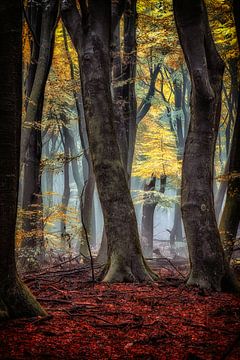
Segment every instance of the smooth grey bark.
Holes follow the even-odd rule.
[[[10,317],[11,318],[37,316],[46,314],[29,290],[18,277],[15,260],[15,229],[16,225],[19,170],[21,123],[22,99],[22,13],[21,2],[16,0],[11,1],[5,0],[0,2],[0,20],[1,24],[0,33],[0,47],[1,51],[0,60],[0,132],[1,139],[0,146],[0,216],[1,230],[0,253],[0,320]]]
[[[183,163],[181,204],[183,220],[189,251],[191,269],[188,284],[194,286],[198,286],[202,288],[211,288],[218,291],[234,289],[235,284],[228,265],[225,259],[215,216],[213,196],[213,180],[214,154],[219,124],[221,108],[221,95],[224,64],[216,50],[209,26],[205,5],[202,0],[173,0],[175,18],[178,34],[190,74],[192,84],[191,103],[191,115],[190,126],[186,142]]]
[[[114,124],[114,114],[111,93],[110,65],[111,0],[100,4],[97,0],[88,1],[87,15],[81,19],[83,36],[81,36],[80,53],[81,59],[80,63],[84,110],[90,151],[100,200],[103,211],[105,229],[108,241],[108,263],[104,280],[108,282],[145,281],[153,279],[154,275],[147,266],[142,255],[139,239],[136,219],[133,205],[118,145]]]
[[[115,127],[117,135],[117,140],[120,150],[121,157],[124,167],[129,186],[131,181],[131,175],[135,144],[137,127],[136,116],[137,118],[137,112],[135,88],[136,68],[136,53],[137,49],[136,40],[136,23],[137,19],[136,0],[113,2],[111,10],[111,20],[113,29],[111,41],[112,53],[112,84],[113,100],[115,116]],[[103,262],[107,260],[107,243],[106,232],[103,231],[101,244],[97,258],[97,261]],[[120,35],[120,21],[116,22],[116,18],[121,18],[119,8],[123,13],[123,46],[121,46]]]
[[[97,0],[89,2],[88,31],[84,29],[84,36],[82,45],[81,62],[84,108],[89,142],[99,196],[103,211],[105,228],[108,241],[108,270],[103,280],[111,282],[152,280],[152,276],[145,263],[141,251],[135,214],[118,146],[113,120],[114,116],[110,84],[110,46],[111,2],[107,1],[100,5]]]

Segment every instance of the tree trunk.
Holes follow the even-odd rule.
[[[74,88],[73,93],[75,101],[78,117],[79,131],[81,143],[84,154],[82,161],[84,180],[86,184],[85,190],[83,196],[83,209],[80,210],[83,211],[83,220],[89,239],[90,244],[92,245],[96,242],[92,232],[92,221],[94,221],[93,216],[94,215],[93,208],[95,181],[92,164],[88,148],[88,143],[82,100],[82,96],[80,92],[78,95]],[[80,181],[77,160],[72,161],[73,176],[77,186],[79,198],[80,199],[81,194],[83,186]],[[74,81],[75,80],[73,63],[71,57],[68,46],[67,40],[67,36],[66,31],[63,25],[63,30],[64,42],[69,64],[70,68],[71,75],[71,79]],[[85,256],[89,256],[89,252],[87,242],[85,231],[83,229],[80,248],[80,252]],[[72,157],[74,152],[76,153],[75,148],[74,140],[72,138],[71,145],[71,149]],[[71,34],[74,38],[74,29],[72,25],[67,27]],[[63,19],[68,23],[68,18],[64,15],[64,11],[62,11]]]
[[[128,181],[130,186],[130,184],[135,145],[136,139],[137,125],[136,121],[137,115],[137,103],[135,90],[136,70],[137,43],[136,40],[137,14],[136,3],[137,5],[137,0],[130,0],[126,2],[126,8],[124,14],[124,55],[123,62],[124,66],[123,69],[124,77],[123,94],[123,98],[125,101],[125,115],[124,113],[126,128],[127,142],[128,146],[127,153],[128,154],[127,161],[127,167]]]
[[[220,230],[221,238],[224,248],[227,260],[230,261],[236,237],[240,219],[240,87],[239,85],[238,96],[238,103],[237,116],[234,127],[233,136],[230,153],[229,168],[229,176],[227,194],[226,200],[220,224]],[[240,50],[240,3],[234,0],[233,7],[235,20],[237,31],[238,36],[239,48]]]
[[[25,162],[23,178],[24,182],[23,189],[23,196],[22,207],[25,211],[23,215],[23,220],[22,227],[24,231],[24,238],[20,247],[34,249],[38,248],[42,254],[44,246],[43,223],[42,218],[43,214],[43,210],[41,186],[40,161],[41,161],[41,132],[38,130],[33,130],[30,135],[28,147],[28,153]]]
[[[227,181],[225,180],[223,181],[221,181],[217,194],[215,198],[215,205],[214,203],[215,208],[215,212],[217,223],[219,220],[219,219],[223,204],[225,195],[227,190]],[[229,163],[230,159],[229,156],[228,156],[224,171],[224,176],[228,176],[227,175],[229,171]]]
[[[174,253],[174,249],[176,241],[182,242],[181,241],[183,240],[182,225],[182,220],[181,209],[179,203],[177,203],[175,204],[174,213],[174,222],[172,230],[170,232],[170,245],[172,253]],[[177,197],[179,197],[181,193],[180,189],[177,189]]]
[[[49,168],[45,168],[44,170],[46,179],[46,190],[49,194],[48,193],[47,199],[48,207],[51,208],[53,207],[53,169]],[[45,146],[45,152],[44,156],[49,159],[53,159],[54,156],[56,151],[57,137],[55,134],[52,134],[51,138],[48,140]],[[51,147],[50,145],[51,143]]]
[[[172,253],[174,253],[174,247],[176,241],[182,241],[182,221],[180,205],[176,202],[174,210],[174,221],[172,230],[170,232],[170,245]],[[184,145],[185,142],[183,130],[182,118],[181,114],[178,113],[176,117],[176,135],[175,133],[177,152],[177,157],[178,161],[182,161],[183,157]],[[182,88],[182,84],[176,79],[173,84],[174,84],[175,110],[179,112],[182,108],[183,102],[186,100],[182,97],[185,95]],[[177,189],[177,196],[181,195],[180,194],[180,189]],[[187,118],[184,118],[185,122],[189,122]],[[186,123],[185,126],[186,128]]]
[[[108,241],[108,265],[104,281],[111,282],[126,282],[151,280],[154,276],[148,268],[143,258],[140,245],[134,208],[121,158],[114,126],[114,115],[110,84],[110,45],[111,1],[106,1],[100,4],[97,0],[91,0],[89,6],[88,23],[88,27],[83,28],[84,35],[82,44],[81,59],[81,68],[84,106],[87,130],[90,149],[99,196],[103,212],[105,229]]]
[[[189,113],[188,106],[190,90],[190,83],[187,70],[182,66],[183,85],[183,91],[182,102],[181,106],[183,111],[184,117],[184,145],[186,140],[189,127],[190,114]]]
[[[121,47],[120,22],[118,22],[112,35],[112,71],[113,103],[115,115],[115,122],[114,124],[117,136],[117,140],[123,165],[128,183],[130,188],[132,167],[135,145],[137,127],[136,118],[136,98],[135,89],[136,67],[136,23],[137,19],[136,4],[136,0],[131,0],[125,3],[123,22],[124,26],[123,33],[123,50]],[[107,261],[107,240],[106,233],[103,229],[102,241],[97,258],[97,260],[103,262],[105,258]],[[112,24],[115,24],[116,20],[116,13],[119,18],[119,12],[114,10],[120,5],[117,2],[112,4]],[[122,52],[124,56],[120,56]]]
[[[37,37],[41,46],[38,51],[38,59],[36,59],[37,54],[35,50],[36,44],[34,46],[31,60],[33,63],[37,61],[37,66],[29,67],[33,74],[29,74],[28,87],[25,93],[29,94],[29,98],[26,103],[26,114],[25,127],[23,127],[21,146],[21,161],[24,162],[24,178],[23,201],[23,208],[26,214],[23,219],[23,229],[27,232],[21,247],[33,249],[37,246],[39,246],[41,254],[44,248],[44,239],[42,217],[42,205],[41,182],[40,165],[42,149],[41,134],[40,124],[41,124],[44,94],[45,88],[51,64],[53,48],[54,32],[54,28],[57,20],[57,14],[58,2],[54,0],[51,4],[47,1],[42,5],[42,15],[36,18],[41,20],[41,25],[35,24],[40,33]]]
[[[29,90],[30,96],[27,106],[26,118],[23,124],[22,136],[21,143],[21,163],[23,163],[28,147],[29,139],[32,129],[36,125],[35,123],[38,119],[39,104],[43,98],[44,94],[45,87],[47,79],[52,56],[53,45],[54,35],[55,26],[57,22],[58,0],[47,0],[41,3],[42,9],[42,21],[41,26],[40,45],[38,61],[33,83],[31,82],[32,87],[30,91]]]
[[[141,238],[143,253],[145,258],[152,258],[153,254],[154,227],[154,213],[157,203],[151,195],[151,191],[155,191],[156,176],[152,175],[150,182],[144,186],[144,191],[146,191],[143,207],[142,217],[141,234]],[[166,176],[162,175],[160,178],[160,192],[163,193],[165,192],[166,182]]]
[[[219,125],[221,106],[221,94],[224,65],[216,50],[209,27],[205,5],[202,0],[174,0],[174,14],[178,33],[191,78],[192,83],[191,106],[191,115],[190,126],[186,142],[183,162],[181,206],[184,226],[188,244],[191,268],[188,284],[198,286],[202,288],[211,288],[217,291],[231,289],[234,284],[233,278],[230,274],[230,270],[225,258],[215,217],[213,195],[213,175],[215,146]]]
[[[219,229],[227,260],[230,261],[233,249],[234,243],[236,239],[237,232],[240,219],[240,156],[239,152],[240,146],[240,87],[239,90],[239,101],[237,117],[234,128],[233,136],[230,153],[229,176],[226,201],[220,223]]]
[[[69,162],[70,156],[70,152],[68,138],[67,132],[68,134],[68,130],[64,125],[63,127],[63,143],[65,160],[64,165],[64,189],[62,197],[62,213],[63,215],[61,221],[61,226],[60,228],[63,245],[65,248],[65,241],[64,243],[67,234],[66,229],[66,220],[67,212],[70,196],[69,174],[69,167],[70,163]]]
[[[20,140],[21,128],[22,92],[22,44],[21,40],[22,34],[22,12],[21,3],[15,0],[10,2],[5,0],[0,3],[0,20],[1,24],[0,35],[0,46],[1,50],[0,63],[0,134],[1,138],[0,147],[0,216],[1,230],[0,253],[0,319],[10,317],[12,318],[37,316],[46,314],[26,286],[22,283],[17,274],[15,260],[15,232],[17,209],[18,181],[19,177]]]
[[[139,106],[137,112],[137,114],[136,121],[138,125],[147,114],[151,107],[152,101],[154,97],[157,78],[160,71],[160,64],[158,64],[153,68],[155,69],[150,69],[150,80],[149,89],[146,95]]]
[[[144,191],[145,191],[143,207],[142,213],[141,236],[141,243],[143,251],[143,254],[145,258],[152,258],[153,254],[153,240],[154,218],[154,213],[157,203],[151,195],[152,195],[151,191],[155,191],[156,178],[153,174],[149,183],[144,185]]]

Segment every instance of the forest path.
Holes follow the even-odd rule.
[[[183,280],[161,269],[163,277],[159,283],[149,284],[119,284],[115,285],[97,284],[93,287],[91,283],[86,282],[86,273],[69,275],[69,271],[61,270],[57,276],[48,273],[40,277],[36,276],[28,279],[29,286],[48,312],[48,316],[44,318],[24,319],[11,321],[0,324],[0,359],[64,359],[68,360],[107,359],[144,359],[149,360],[158,359],[165,360],[198,359],[207,360],[240,359],[240,299],[230,294],[210,293],[186,289]]]

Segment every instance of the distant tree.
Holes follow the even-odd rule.
[[[96,237],[94,233],[94,224],[95,220],[94,207],[94,198],[95,180],[91,158],[89,152],[89,148],[83,109],[82,96],[81,92],[77,92],[75,88],[73,88],[73,94],[76,108],[79,127],[79,132],[83,154],[82,161],[83,175],[84,183],[86,184],[84,193],[82,194],[83,198],[83,202],[82,217],[91,245],[95,245]],[[74,71],[74,65],[73,60],[70,53],[66,30],[63,24],[63,33],[64,45],[66,52],[67,57],[70,70],[71,80],[74,82],[76,82]],[[78,167],[76,161],[72,161],[72,167],[73,175],[78,191],[78,195],[80,199],[83,187],[81,181]],[[81,253],[87,256],[89,255],[85,231],[83,231],[81,244],[80,249]],[[68,136],[70,144],[71,154],[74,157],[74,139],[70,135],[68,130]]]
[[[198,286],[202,288],[211,288],[215,290],[226,290],[234,287],[234,280],[225,258],[215,217],[213,197],[213,183],[214,153],[221,111],[221,95],[224,64],[216,50],[209,26],[206,8],[203,0],[173,0],[175,19],[180,41],[189,71],[192,83],[191,104],[191,117],[189,130],[186,142],[183,163],[181,204],[183,220],[188,244],[191,269],[188,284]]]
[[[154,197],[154,192],[156,192],[156,175],[152,174],[151,180],[143,186],[145,192],[144,196],[144,200],[142,212],[141,235],[141,239],[144,256],[147,258],[152,258],[153,254],[154,230],[154,212],[158,202]],[[163,194],[165,192],[167,176],[162,174],[160,177],[160,187],[159,192]]]
[[[45,315],[45,311],[41,307],[28,289],[19,278],[16,270],[15,255],[15,232],[17,209],[18,183],[19,175],[20,139],[22,100],[22,43],[21,39],[22,35],[22,10],[21,1],[15,0],[12,1],[4,0],[0,2],[0,20],[1,24],[0,35],[0,47],[1,51],[0,60],[0,134],[1,138],[0,147],[0,216],[1,230],[0,253],[0,320],[7,317],[13,318]]]
[[[25,232],[25,237],[22,243],[22,247],[26,249],[35,249],[38,247],[43,253],[44,247],[42,212],[41,175],[40,166],[42,151],[41,128],[42,117],[45,89],[51,65],[53,52],[55,27],[57,23],[58,7],[59,0],[35,1],[29,0],[27,6],[26,17],[29,28],[32,33],[31,46],[31,57],[26,82],[26,117],[23,124],[21,142],[21,167],[23,164],[23,185],[22,206],[25,212],[25,216],[23,216],[23,229]]]

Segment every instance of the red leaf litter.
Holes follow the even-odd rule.
[[[112,285],[100,283],[93,285],[86,279],[86,270],[61,270],[54,272],[45,272],[25,277],[26,282],[48,313],[48,317],[14,320],[8,321],[0,324],[0,359],[55,359],[78,360],[91,359],[144,359],[195,360],[199,359],[206,360],[240,359],[240,299],[234,295],[228,294],[204,292],[197,289],[188,289],[177,273],[171,276],[164,271],[159,282],[151,284],[116,284]]]

